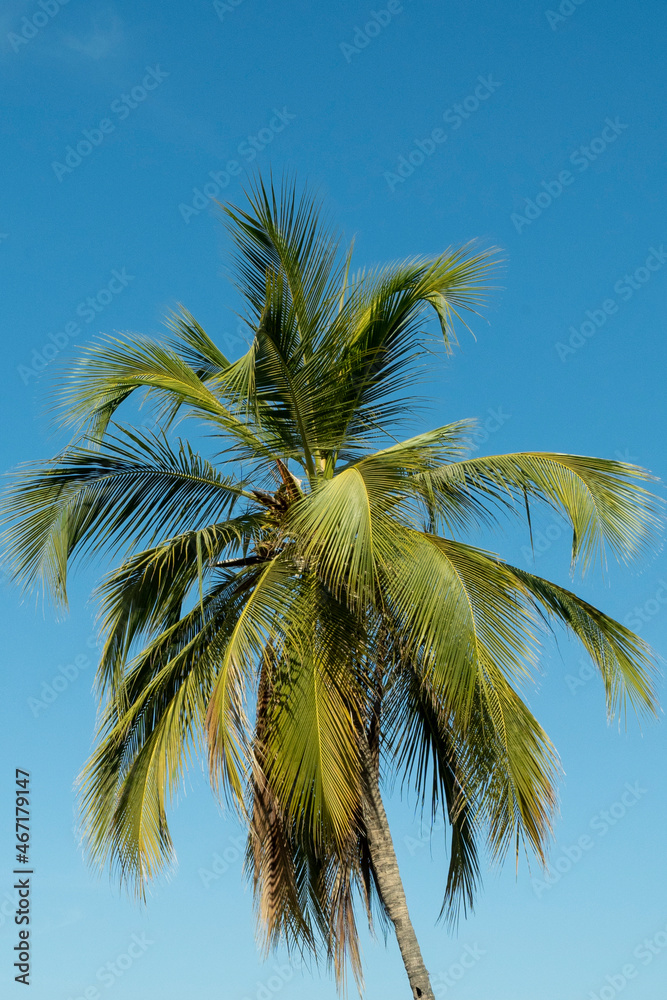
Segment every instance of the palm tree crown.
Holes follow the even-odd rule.
[[[97,675],[103,700],[97,746],[83,773],[83,815],[91,857],[140,889],[174,858],[165,809],[193,753],[207,753],[212,782],[248,823],[247,863],[267,944],[285,943],[328,957],[342,982],[347,958],[360,980],[355,902],[395,924],[414,996],[433,996],[409,923],[379,791],[384,776],[402,776],[426,804],[448,818],[449,858],[442,911],[450,917],[471,905],[479,878],[478,848],[482,837],[498,859],[525,844],[543,860],[554,810],[558,763],[553,745],[518,693],[532,673],[545,627],[558,622],[578,638],[600,672],[610,714],[628,704],[654,712],[651,651],[638,636],[570,592],[461,540],[469,527],[493,523],[502,510],[526,516],[538,501],[557,509],[572,527],[572,563],[591,564],[607,549],[626,561],[650,546],[657,524],[655,499],[644,486],[650,475],[633,464],[540,452],[465,458],[473,423],[463,420],[398,442],[394,436],[409,414],[428,312],[436,318],[447,350],[454,344],[453,322],[480,304],[495,257],[465,247],[368,271],[352,271],[350,250],[323,220],[317,200],[287,180],[280,189],[256,182],[245,209],[226,208],[251,347],[231,362],[183,307],[170,317],[171,341],[107,339],[88,348],[62,384],[63,421],[76,429],[75,440],[49,463],[22,468],[6,500],[6,545],[14,576],[23,586],[41,585],[66,604],[68,564],[75,555],[120,554],[120,561],[99,587],[104,645]],[[117,408],[136,392],[156,407],[160,430],[146,433],[114,421]],[[209,461],[173,435],[175,420],[193,416],[215,436],[217,454]]]

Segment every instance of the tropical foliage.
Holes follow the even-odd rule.
[[[193,755],[206,754],[213,784],[249,824],[247,863],[267,944],[285,943],[328,957],[342,982],[347,959],[360,980],[356,899],[368,916],[395,919],[369,809],[382,809],[375,795],[388,776],[407,782],[431,811],[443,810],[449,821],[449,869],[444,881],[443,913],[451,917],[471,906],[479,880],[481,844],[497,859],[526,846],[543,860],[554,813],[559,762],[552,744],[522,698],[546,633],[557,624],[578,638],[600,673],[610,714],[629,706],[653,713],[652,653],[639,637],[573,593],[465,542],[466,532],[510,512],[528,519],[539,503],[558,511],[572,528],[572,562],[586,568],[610,553],[627,562],[651,546],[658,523],[647,472],[625,462],[541,452],[465,458],[474,424],[466,419],[398,441],[410,417],[419,367],[433,362],[426,324],[430,313],[451,352],[456,322],[482,304],[496,256],[467,247],[369,270],[352,270],[352,249],[323,221],[318,201],[287,180],[279,191],[258,181],[245,208],[226,208],[250,344],[242,358],[228,360],[185,308],[170,316],[170,341],[107,338],[89,347],[60,384],[61,423],[74,429],[74,441],[51,461],[21,469],[6,500],[8,557],[15,579],[26,588],[41,586],[64,607],[71,561],[94,556],[116,561],[98,591],[104,642],[97,676],[103,704],[96,748],[83,773],[83,812],[90,857],[139,890],[175,859],[166,810]],[[137,394],[155,409],[159,429],[148,433],[117,422],[119,406]],[[176,435],[182,419],[191,418],[211,436],[210,460]]]

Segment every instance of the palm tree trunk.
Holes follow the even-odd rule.
[[[365,796],[363,806],[363,812],[371,857],[378,887],[390,918],[394,926],[397,939],[414,998],[434,1000],[434,995],[415,932],[408,912],[407,903],[385,810],[380,793],[377,769],[373,764],[370,751],[366,746],[363,758]]]

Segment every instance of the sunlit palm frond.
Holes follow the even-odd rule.
[[[647,643],[629,629],[569,591],[542,578],[505,564],[506,568],[515,576],[519,585],[523,587],[536,608],[543,612],[549,621],[562,625],[579,640],[599,671],[604,687],[608,714],[611,719],[617,712],[624,713],[628,704],[641,714],[657,715],[657,697],[655,685],[656,669],[656,657]]]
[[[168,539],[154,547],[131,556],[105,578],[97,592],[100,602],[101,631],[105,638],[98,670],[98,683],[101,694],[106,691],[119,692],[126,664],[135,643],[161,632],[180,620],[186,598],[199,586],[201,594],[208,579],[219,572],[216,568],[217,561],[228,552],[245,551],[253,539],[258,538],[265,523],[265,515],[249,513],[220,523],[213,523],[197,531],[190,531]]]
[[[206,725],[210,776],[215,788],[220,782],[231,801],[242,804],[248,766],[250,747],[245,734],[249,732],[246,711],[246,700],[259,667],[267,642],[280,642],[281,620],[297,597],[291,584],[292,569],[287,559],[279,554],[262,565],[239,571],[239,590],[244,593],[243,604],[221,649],[217,650],[216,676],[208,707]]]
[[[516,582],[500,563],[494,563],[483,551],[426,533],[410,530],[402,532],[401,545],[397,545],[393,562],[383,581],[387,604],[395,622],[394,627],[403,635],[407,654],[425,658],[424,667],[438,697],[461,726],[465,725],[479,683],[491,669],[502,671],[511,682],[521,684],[527,680],[536,656],[537,635],[534,620],[517,592]]]
[[[432,503],[434,498],[445,525],[457,519],[462,502],[469,505],[471,496],[482,507],[513,506],[519,513],[525,513],[528,504],[534,500],[546,502],[568,520],[573,530],[572,560],[581,562],[584,569],[603,553],[606,544],[618,558],[626,561],[645,553],[654,542],[660,523],[658,516],[659,501],[643,484],[655,479],[640,467],[616,461],[582,456],[537,452],[481,457],[444,465],[440,469],[424,471],[420,476],[425,488],[425,497]]]
[[[102,715],[97,746],[81,776],[83,825],[89,856],[98,866],[109,866],[124,884],[143,894],[149,880],[172,865],[175,858],[167,821],[166,796],[176,792],[191,753],[201,747],[206,711],[214,676],[211,648],[225,630],[234,607],[234,594],[227,585],[208,595],[202,604],[147,645],[130,666],[118,697],[108,702]]]
[[[108,336],[86,348],[61,381],[56,397],[57,410],[63,426],[73,427],[93,440],[102,440],[117,409],[132,394],[137,392],[154,405],[158,420],[167,423],[182,407],[191,415],[225,433],[239,453],[247,455],[270,454],[269,450],[248,425],[233,413],[209,383],[173,348],[145,338],[137,337],[130,341]]]
[[[248,188],[248,211],[234,206],[223,206],[231,236],[236,246],[235,269],[241,291],[258,321],[264,311],[267,274],[284,276],[288,291],[288,310],[294,318],[294,330],[298,337],[299,350],[306,356],[312,351],[340,293],[340,286],[345,270],[345,261],[342,257],[340,237],[323,218],[321,204],[306,188],[299,195],[293,182],[286,176],[279,189],[272,183],[267,187],[260,178]]]
[[[328,331],[319,362],[319,409],[328,426],[322,437],[335,458],[343,448],[365,448],[377,435],[377,427],[387,430],[414,408],[415,364],[423,353],[424,335],[423,327],[429,312],[435,312],[447,350],[455,343],[454,321],[462,310],[474,310],[481,305],[495,267],[494,250],[471,254],[464,248],[457,251],[448,251],[436,258],[399,262],[373,272],[359,274],[354,278],[339,315]],[[335,392],[324,374],[323,365],[339,373]]]
[[[292,584],[297,594],[283,618],[285,633],[277,654],[280,668],[276,673],[274,711],[266,733],[267,761],[265,767],[270,782],[284,808],[307,829],[318,846],[321,837],[340,846],[346,844],[354,830],[359,807],[359,783],[358,728],[363,710],[361,694],[349,665],[357,652],[355,644],[360,632],[344,605],[333,600],[315,578],[306,576]]]
[[[221,521],[241,498],[254,499],[229,477],[223,477],[211,464],[194,453],[188,444],[180,443],[177,451],[163,435],[118,428],[118,436],[106,441],[102,449],[74,445],[49,462],[22,467],[5,502],[5,521],[11,524],[4,536],[6,563],[14,579],[26,589],[40,582],[57,600],[66,603],[67,566],[72,557],[134,547],[144,541]]]

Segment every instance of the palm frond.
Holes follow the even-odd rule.
[[[549,621],[563,626],[580,641],[599,672],[604,685],[608,715],[611,719],[616,713],[624,713],[629,703],[638,713],[657,714],[657,698],[655,686],[656,668],[655,655],[647,643],[629,629],[568,590],[527,572],[504,564],[516,578],[518,586],[522,587],[535,608],[544,613]]]
[[[211,464],[194,453],[188,445],[180,443],[176,451],[163,435],[118,428],[118,435],[106,441],[103,448],[72,446],[48,463],[22,466],[5,501],[5,523],[11,523],[4,536],[5,558],[12,578],[26,589],[40,583],[59,602],[66,603],[67,565],[74,553],[92,555],[135,546],[144,541],[217,522],[228,514],[240,498],[255,499],[231,478],[222,476]]]
[[[473,310],[483,303],[488,280],[495,267],[494,250],[469,255],[468,248],[448,251],[436,258],[399,262],[374,272],[358,274],[353,280],[343,308],[327,332],[322,356],[330,372],[338,368],[339,374],[335,393],[328,381],[320,377],[319,382],[326,395],[320,399],[320,408],[328,423],[329,448],[338,453],[344,446],[365,445],[372,423],[390,427],[412,410],[416,359],[423,353],[423,324],[429,311],[435,312],[446,347],[450,351],[455,341],[454,320],[462,310]],[[401,396],[409,388],[410,397]]]
[[[403,774],[403,782],[413,784],[423,813],[427,809],[433,821],[441,809],[450,829],[449,865],[441,914],[452,924],[456,923],[460,914],[471,912],[480,882],[480,871],[477,845],[482,832],[474,812],[477,789],[475,785],[469,788],[468,776],[462,765],[465,753],[460,750],[461,735],[452,726],[448,714],[426,678],[408,664],[401,663],[385,709],[385,721],[387,745],[392,755],[391,765]]]
[[[234,589],[227,583],[208,595],[204,602],[153,640],[130,666],[118,696],[107,703],[100,723],[97,746],[79,778],[82,790],[81,807],[84,835],[91,862],[109,867],[123,883],[143,896],[148,881],[174,864],[175,858],[166,815],[166,796],[175,794],[192,753],[201,747],[207,706],[215,674],[215,657],[211,655],[215,643],[228,629],[234,609]]]
[[[279,642],[282,620],[298,597],[292,578],[292,568],[286,556],[277,555],[264,564],[239,572],[239,584],[246,595],[229,635],[225,637],[224,647],[214,651],[217,657],[216,679],[208,706],[206,725],[210,774],[213,785],[217,788],[221,780],[224,789],[233,802],[241,803],[247,775],[250,748],[245,735],[248,730],[245,703],[252,677],[261,662],[268,641]]]
[[[181,619],[184,603],[200,577],[199,554],[204,558],[203,575],[206,579],[218,573],[215,564],[227,550],[246,549],[253,537],[257,537],[265,523],[264,514],[247,514],[219,523],[215,523],[196,531],[185,532],[131,556],[105,578],[96,593],[100,600],[100,625],[104,640],[97,676],[101,696],[106,690],[118,697],[126,665],[136,642],[154,637]]]
[[[403,529],[390,567],[382,580],[388,610],[394,621],[393,629],[403,636],[407,655],[424,658],[424,667],[438,697],[454,715],[458,724],[464,727],[479,683],[492,670],[500,670],[511,682],[521,684],[529,678],[536,657],[537,637],[534,619],[517,592],[516,581],[501,564],[490,559],[484,551],[427,533]]]
[[[340,253],[341,239],[324,219],[320,202],[306,187],[299,196],[293,182],[286,176],[278,189],[272,181],[267,187],[260,177],[247,190],[249,211],[233,206],[221,206],[229,221],[228,228],[237,248],[235,267],[241,291],[258,321],[265,310],[267,275],[283,276],[288,293],[286,303],[293,320],[292,327],[304,357],[313,351],[315,341],[326,322],[338,294],[345,270],[345,262]]]
[[[425,498],[431,503],[435,500],[440,517],[447,527],[460,520],[462,511],[488,510],[489,506],[511,507],[523,513],[530,499],[545,502],[565,517],[573,528],[572,562],[580,561],[585,570],[596,558],[601,559],[606,544],[619,559],[626,561],[644,554],[655,541],[660,522],[658,515],[660,500],[642,485],[655,477],[640,467],[618,461],[563,454],[537,452],[474,458],[425,471],[418,476],[425,486]]]
[[[168,422],[180,408],[226,434],[240,453],[246,455],[267,454],[266,445],[256,437],[251,428],[231,411],[220,396],[209,385],[205,372],[195,370],[175,349],[146,338],[134,337],[130,342],[107,336],[97,343],[87,346],[68,371],[56,396],[56,407],[62,426],[73,427],[96,442],[102,440],[117,409],[132,393],[138,392],[156,407],[158,421]],[[185,321],[177,330],[190,346],[197,327],[192,328],[189,342]],[[204,340],[199,339],[199,347],[205,348]],[[200,366],[202,359],[195,359]]]
[[[354,829],[359,806],[359,766],[357,729],[361,711],[361,697],[347,663],[355,654],[354,638],[360,634],[344,605],[332,600],[313,577],[303,577],[298,586],[299,595],[283,619],[285,626],[284,644],[278,651],[282,676],[276,680],[277,703],[266,738],[267,752],[266,773],[284,808],[318,840],[322,836],[340,846],[346,844]]]

